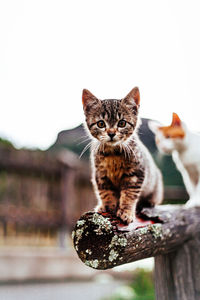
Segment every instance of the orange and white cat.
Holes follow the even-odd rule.
[[[184,183],[190,198],[186,205],[187,207],[200,206],[200,134],[190,131],[186,125],[182,122],[177,114],[173,113],[172,123],[168,126],[163,126],[157,122],[153,121],[149,121],[149,127],[155,134],[155,138],[157,146],[160,151],[165,154],[172,155],[173,160],[177,168],[180,172],[183,178]]]

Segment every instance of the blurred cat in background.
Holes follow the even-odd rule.
[[[165,154],[172,155],[173,160],[177,168],[180,172],[182,176],[186,189],[190,197],[189,201],[186,204],[187,207],[200,206],[200,134],[191,132],[186,125],[181,120],[177,114],[173,113],[172,123],[168,126],[163,126],[157,122],[153,121],[149,121],[149,128],[154,132],[155,136],[155,140],[158,148],[161,152]]]
[[[117,216],[125,223],[129,224],[134,220],[136,210],[140,211],[145,206],[153,206],[161,203],[163,196],[162,176],[159,170],[156,166],[149,152],[139,139],[137,132],[137,128],[139,123],[138,114],[140,103],[140,95],[139,90],[136,86],[125,98],[119,100],[115,99],[101,100],[95,97],[92,93],[87,90],[83,90],[82,100],[86,121],[86,126],[92,139],[91,145],[92,177],[93,184],[99,203],[96,209],[99,212],[109,212]]]

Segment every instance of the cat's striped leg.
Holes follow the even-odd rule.
[[[118,202],[118,198],[116,197],[116,193],[114,191],[110,190],[99,190],[98,192],[100,197],[100,201],[95,210],[99,212],[109,212],[114,213],[116,210]]]
[[[134,221],[135,217],[136,205],[139,199],[139,197],[140,193],[135,191],[134,189],[129,189],[125,190],[122,190],[119,202],[119,207],[117,213],[117,215],[123,222],[128,224]]]
[[[124,177],[121,184],[121,190],[119,203],[119,207],[117,212],[117,216],[124,222],[129,224],[130,223],[135,220],[136,210],[136,206],[139,199],[141,193],[141,189],[144,178],[144,175],[142,171],[137,172],[139,173],[132,173],[129,175],[124,176]]]
[[[115,213],[116,211],[119,200],[119,195],[118,197],[117,192],[112,183],[106,176],[96,176],[96,193],[98,198],[98,202],[99,202],[95,210],[99,212],[108,212]]]

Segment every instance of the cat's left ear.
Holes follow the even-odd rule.
[[[128,94],[122,101],[124,104],[131,106],[130,105],[136,104],[137,108],[139,106],[140,102],[140,95],[139,88],[137,87],[133,88]]]
[[[180,118],[179,117],[176,113],[173,113],[172,121],[171,126],[174,127],[181,127],[182,124],[180,123],[182,123]]]

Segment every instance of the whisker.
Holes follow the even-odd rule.
[[[92,145],[92,141],[90,142],[85,146],[80,155],[79,158],[80,159],[83,155],[91,146]]]
[[[88,138],[89,137],[88,134],[86,134],[82,136],[75,139],[74,141],[77,142],[85,138]]]
[[[91,141],[91,138],[89,137],[84,140],[78,143],[78,145],[80,145],[88,141]]]
[[[130,160],[132,155],[136,156],[135,155],[134,152],[132,148],[128,143],[127,141],[122,144],[123,146],[123,147],[125,154],[125,159],[127,155],[129,162]]]
[[[96,142],[98,143],[93,144],[94,149],[93,150],[94,152],[98,152],[98,148],[100,148],[101,144],[100,146],[100,142]]]
[[[108,140],[104,137],[101,137],[99,138],[101,142],[101,145],[98,146],[102,147],[102,150],[105,155],[105,142]]]

